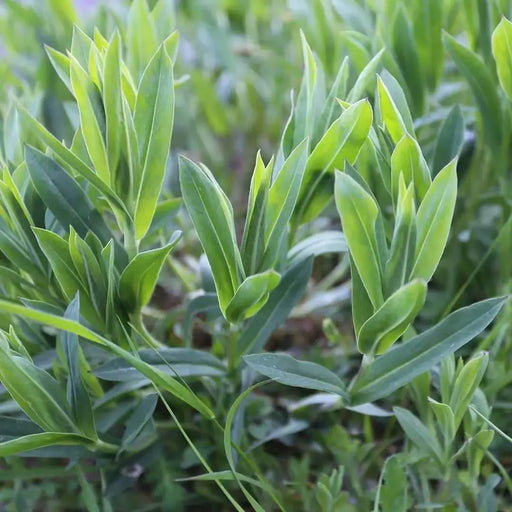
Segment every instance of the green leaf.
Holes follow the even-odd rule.
[[[71,53],[74,58],[84,69],[88,69],[89,62],[91,50],[93,43],[92,39],[79,27],[75,24],[73,28],[71,44]]]
[[[7,439],[10,438],[34,434],[42,432],[41,428],[33,422],[27,419],[15,418],[7,416],[0,416],[0,437]]]
[[[224,429],[224,448],[226,456],[232,475],[248,501],[256,512],[264,512],[264,510],[261,506],[249,492],[239,478],[235,462],[233,455],[232,430],[236,414],[242,402],[257,388],[266,382],[260,382],[250,387],[242,392],[233,403],[228,412],[226,418],[226,423]],[[237,503],[236,509],[240,512],[243,510]],[[269,494],[273,496],[273,491]]]
[[[5,442],[0,444],[0,457],[5,457],[50,446],[91,445],[91,440],[78,434],[66,433],[45,432],[45,433],[32,434]]]
[[[491,148],[498,149],[502,140],[502,115],[500,102],[492,75],[487,67],[477,55],[477,54],[460,44],[451,36],[446,33],[443,35],[445,47],[462,74],[466,78],[474,96],[482,118],[483,126],[483,136]]]
[[[347,173],[336,172],[335,191],[336,204],[341,220],[343,229],[351,255],[366,290],[374,307],[379,308],[383,302],[381,271],[382,265],[377,244],[376,223],[380,213],[379,208],[371,195],[351,177]]]
[[[27,145],[25,149],[26,165],[35,188],[48,209],[53,213],[66,232],[71,225],[82,238],[90,231],[94,232],[104,244],[108,243],[113,236],[103,219],[101,215],[93,205],[80,185],[54,161],[39,151]]]
[[[485,416],[476,408],[472,405],[469,406],[469,407],[471,411],[481,418],[484,422],[488,425],[505,440],[509,443],[512,444],[512,438],[495,425],[494,423],[490,421],[490,419]]]
[[[407,498],[408,485],[407,476],[404,466],[398,455],[392,455],[385,461],[379,487],[377,492],[374,510],[374,512],[378,512],[378,506],[380,505],[382,512],[406,512],[408,503]]]
[[[457,183],[456,162],[454,159],[436,176],[418,210],[416,218],[417,232],[417,238],[414,268],[411,272],[411,277],[419,277],[429,281],[435,271],[443,253],[447,242],[456,201],[457,193]]]
[[[45,127],[34,118],[21,106],[17,103],[17,108],[20,116],[26,124],[30,130],[38,139],[49,147],[61,163],[65,164],[66,172],[71,175],[75,172],[82,177],[108,199],[112,206],[128,218],[130,216],[124,204],[107,183],[102,180],[91,168],[47,130]]]
[[[45,49],[50,61],[62,82],[63,82],[71,93],[73,93],[70,78],[70,61],[69,57],[62,53],[48,46],[45,46]]]
[[[464,142],[464,137],[465,123],[461,107],[458,104],[451,108],[450,112],[441,125],[436,139],[432,163],[432,169],[434,176],[451,161],[459,156]]]
[[[82,500],[85,506],[89,512],[101,512],[97,502],[96,495],[93,484],[89,481],[82,470],[79,465],[77,468],[77,474],[80,485],[82,490],[81,495]]]
[[[410,128],[406,123],[388,88],[380,77],[378,77],[377,82],[378,105],[383,124],[386,128],[395,144],[397,144],[403,137],[409,133],[413,134]]]
[[[235,293],[231,301],[227,304],[225,314],[228,321],[234,323],[250,317],[257,313],[266,302],[269,294],[278,284],[280,280],[280,275],[272,269],[261,273],[251,275],[245,279]]]
[[[337,394],[346,398],[346,392],[344,384],[338,376],[329,370],[319,364],[303,361],[299,361],[286,354],[264,353],[266,354],[253,354],[244,356],[243,358],[247,365],[257,372],[278,382],[285,385]]]
[[[70,255],[75,267],[77,273],[88,292],[88,294],[96,310],[100,316],[106,311],[107,291],[107,276],[104,275],[99,263],[91,247],[82,239],[78,236],[71,226],[68,242]]]
[[[271,161],[266,167],[263,161],[259,152],[258,152],[249,190],[248,208],[241,247],[241,255],[245,270],[250,275],[256,272],[258,268],[264,252],[265,244],[265,231],[267,204],[271,178],[273,162]]]
[[[357,101],[363,98],[370,89],[374,87],[375,81],[375,74],[386,49],[383,48],[377,52],[366,65],[358,76],[356,81],[349,93],[347,98],[349,102]]]
[[[357,337],[362,326],[373,314],[375,310],[373,306],[367,291],[362,281],[352,256],[350,254],[351,292],[352,314],[355,332]]]
[[[312,134],[317,113],[313,107],[316,93],[318,88],[317,79],[317,67],[313,53],[301,29],[300,33],[304,67],[303,77],[298,95],[294,113],[294,121],[293,126],[294,130],[293,139],[293,146],[296,146],[308,136]]]
[[[20,243],[20,242],[2,218],[0,218],[0,250],[9,261],[18,268],[23,270],[26,272],[36,280],[46,282],[46,273],[42,269],[34,260],[33,255],[28,252]]]
[[[433,436],[425,425],[413,414],[407,410],[399,407],[394,407],[393,410],[396,417],[402,428],[405,432],[408,438],[423,451],[435,459],[438,463],[442,463],[443,459],[443,452],[436,437]]]
[[[180,160],[180,182],[183,199],[198,235],[211,267],[221,309],[225,315],[227,305],[234,295],[244,276],[240,256],[236,242],[232,207],[222,190],[209,171],[204,167],[200,167],[183,156]]]
[[[406,95],[402,87],[398,81],[391,73],[384,69],[380,75],[380,79],[385,88],[386,92],[393,103],[399,115],[407,133],[414,137],[414,124],[411,112],[410,111]]]
[[[467,343],[483,331],[497,315],[505,302],[506,298],[501,297],[482,301],[456,311],[448,316],[439,323],[433,327],[402,344],[394,347],[369,365],[354,381],[350,389],[351,405],[355,405],[373,401],[388,395],[422,373],[429,370],[450,354],[454,352]]]
[[[102,346],[112,353],[121,357],[138,370],[156,386],[161,388],[169,392],[195,409],[206,417],[213,418],[214,414],[212,410],[188,388],[176,380],[148,364],[143,361],[138,357],[125,350],[116,344],[99,335],[75,321],[42,311],[25,307],[19,304],[0,299],[0,310],[15,315],[19,315],[25,318],[34,320],[39,323],[47,325],[73,333]]]
[[[151,420],[158,401],[158,394],[152,394],[144,397],[127,420],[125,429],[121,443],[123,449],[129,449],[130,444],[132,443],[141,432],[147,423]]]
[[[115,33],[111,41],[105,54],[105,58],[103,70],[103,101],[105,109],[106,133],[106,147],[108,158],[108,166],[110,170],[110,183],[112,187],[116,182],[116,178],[115,174],[120,155],[123,129],[123,124],[121,76],[121,62],[120,37],[118,33]]]
[[[440,428],[439,429],[443,436],[445,450],[450,450],[452,444],[456,433],[455,418],[452,410],[449,405],[438,402],[429,397],[429,403],[434,413]]]
[[[134,222],[138,239],[142,238],[150,226],[155,210],[157,201],[162,188],[171,139],[174,113],[174,89],[172,61],[162,45],[152,58],[143,73],[138,90],[134,113],[134,120],[140,156],[140,165],[139,172],[134,175],[134,189],[136,193]]]
[[[421,67],[423,71],[428,85],[431,90],[435,89],[437,85],[443,69],[443,60],[442,31],[444,10],[439,5],[438,0],[424,0],[415,4],[414,30],[417,50]]]
[[[395,223],[389,256],[385,265],[385,290],[388,295],[392,293],[406,282],[414,264],[415,251],[416,247],[416,224],[413,191],[413,187],[412,183],[406,190],[403,175],[400,178],[398,202]]]
[[[253,442],[248,449],[249,452],[255,449],[255,448],[273,440],[286,438],[294,434],[305,430],[310,427],[310,422],[308,421],[293,419],[293,418],[285,424],[274,428],[267,434]]]
[[[11,353],[9,349],[0,344],[0,380],[10,394],[27,416],[44,429],[51,432],[76,432],[76,428],[70,414],[64,391],[52,376],[26,359]]]
[[[313,260],[311,257],[300,261],[288,269],[283,275],[277,287],[271,292],[265,305],[244,325],[237,343],[237,350],[239,355],[249,352],[253,352],[262,350],[265,342],[276,328],[284,322],[305,291],[312,269]]]
[[[488,365],[489,357],[487,352],[482,352],[466,363],[458,375],[455,380],[450,398],[449,405],[453,411],[456,429],[459,426],[476,390],[480,383],[484,375]]]
[[[419,145],[415,139],[406,133],[396,146],[391,157],[391,175],[392,197],[395,203],[398,197],[399,187],[400,175],[403,174],[405,185],[414,184],[414,191],[419,203],[423,200],[431,184],[431,178],[427,163],[424,158]]]
[[[128,14],[127,24],[128,58],[128,65],[133,76],[138,80],[142,75],[147,62],[149,62],[151,57],[157,46],[156,35],[154,25],[152,21],[146,0],[135,0],[131,5]]]
[[[72,55],[70,58],[70,73],[72,89],[77,102],[80,116],[80,126],[90,159],[99,177],[108,184],[110,180],[110,173],[107,154],[105,144],[105,115],[100,92],[79,63]]]
[[[499,23],[492,34],[492,53],[496,62],[496,67],[500,84],[510,100],[512,100],[512,24],[507,18],[502,17]]]
[[[404,333],[421,309],[425,301],[427,288],[425,280],[414,280],[395,291],[373,315],[364,323],[359,331],[357,341],[359,351],[364,354],[370,354],[374,352],[383,353]]]
[[[291,266],[312,256],[316,257],[323,254],[336,253],[334,254],[347,252],[347,246],[345,237],[341,231],[323,231],[322,232],[312,235],[300,241],[291,248],[288,253],[288,265]]]
[[[233,474],[232,470],[225,470],[223,471],[219,471],[183,478],[179,478],[175,479],[176,482],[199,481],[213,481],[217,480],[226,481],[232,481],[239,480],[245,483],[249,483],[254,486],[264,488],[263,484],[256,480],[240,473]]]
[[[349,72],[349,58],[345,57],[337,73],[328,95],[324,103],[322,111],[318,117],[314,134],[312,141],[315,145],[323,136],[332,122],[334,121],[335,111],[337,107],[336,98],[346,98],[346,88]]]
[[[53,232],[38,228],[33,228],[39,244],[49,261],[54,274],[62,290],[67,301],[71,301],[79,290],[82,300],[82,314],[87,320],[95,325],[103,325],[102,320],[90,299],[85,285],[76,271],[73,261],[70,255],[68,242],[57,235]]]
[[[308,154],[308,138],[299,144],[286,159],[270,187],[265,217],[265,252],[262,264],[262,269],[271,268],[277,260],[282,241],[287,232],[287,227],[297,201],[306,166],[306,161]]]
[[[323,210],[332,199],[332,190],[334,178],[334,169],[343,169],[346,160],[353,163],[357,157],[362,146],[366,140],[371,126],[373,117],[371,107],[367,100],[362,100],[348,107],[332,124],[313,150],[308,158],[294,215],[294,223],[301,224],[313,219]]]
[[[142,361],[169,375],[179,377],[224,376],[226,372],[224,363],[207,352],[193,349],[177,348],[165,348],[156,350],[146,349],[139,350],[137,354]],[[111,359],[94,369],[94,375],[104,380],[119,382],[127,382],[140,379],[144,376],[140,372],[121,357]]]
[[[485,454],[492,442],[494,437],[494,432],[491,430],[481,430],[468,440],[467,447],[469,472],[475,477],[480,474],[480,468],[482,460]]]
[[[176,245],[181,237],[181,232],[177,231],[173,235],[169,243],[163,247],[138,253],[130,262],[126,267],[122,273],[119,282],[119,295],[122,302],[129,312],[140,311],[140,309],[148,303],[151,298],[159,277],[163,265],[170,252]]]
[[[403,4],[399,4],[394,21],[390,29],[391,33],[393,50],[397,61],[404,77],[412,103],[413,109],[417,117],[423,113],[425,98],[425,85],[416,43],[415,42],[411,23]]]
[[[65,357],[68,371],[67,398],[75,421],[82,434],[87,437],[94,440],[98,439],[90,398],[81,374],[80,363],[80,352],[78,335],[64,331],[60,336],[60,340]],[[80,307],[79,298],[78,293],[68,306],[63,316],[75,321],[79,320]]]
[[[187,303],[182,325],[183,327],[183,339],[185,340],[186,346],[190,346],[192,339],[192,326],[193,318],[196,314],[201,313],[213,314],[219,318],[222,314],[219,307],[217,294],[213,293],[204,293],[193,298]]]

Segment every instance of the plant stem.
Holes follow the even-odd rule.
[[[130,320],[133,327],[136,331],[149,346],[156,349],[164,347],[164,345],[153,337],[144,324],[143,319],[142,311],[140,310],[131,315]]]

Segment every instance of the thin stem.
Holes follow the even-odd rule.
[[[164,345],[153,337],[144,324],[143,319],[142,311],[140,310],[130,315],[130,321],[132,326],[145,342],[151,347],[157,349],[162,348]]]
[[[176,424],[182,435],[191,449],[208,473],[213,473],[213,470],[197,448],[184,429],[168,403],[159,389],[155,386],[157,392],[173,420]],[[238,512],[244,512],[244,510],[229,492],[219,479],[214,480],[223,493]]]

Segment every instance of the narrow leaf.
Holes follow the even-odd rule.
[[[139,173],[135,175],[134,186],[136,193],[136,202],[134,219],[137,238],[142,238],[150,226],[163,183],[171,138],[174,113],[174,97],[173,68],[172,63],[163,45],[155,54],[144,71],[137,94],[134,115],[134,123],[137,135],[138,145],[141,160]]]
[[[417,232],[417,240],[414,266],[410,277],[419,277],[428,281],[434,273],[440,260],[447,242],[456,201],[457,191],[457,184],[456,161],[454,160],[441,171],[434,180],[418,210],[416,218]]]
[[[290,386],[309,389],[326,392],[335,393],[343,397],[346,396],[344,384],[338,376],[329,370],[319,364],[297,360],[286,354],[267,354],[258,354],[246,355],[243,359],[253,370],[282,384]]]
[[[171,240],[166,246],[138,253],[130,262],[126,267],[122,273],[119,282],[119,295],[122,302],[130,312],[138,311],[149,302],[151,298],[156,285],[163,265],[170,252],[176,245],[181,237],[181,232],[175,232]]]
[[[377,219],[380,214],[379,209],[372,196],[363,189],[355,180],[345,173],[336,172],[335,195],[336,205],[341,218],[343,229],[352,258],[367,292],[374,307],[378,308],[382,305],[383,299],[380,256],[377,244],[376,225]]]
[[[366,354],[371,353],[375,350],[379,353],[385,352],[405,331],[414,319],[421,309],[425,301],[427,288],[425,281],[419,280],[414,280],[400,288],[389,297],[384,303],[362,326],[358,335],[358,347],[360,352]]]
[[[433,327],[402,344],[396,346],[378,358],[361,373],[354,381],[350,389],[351,405],[355,405],[373,401],[388,395],[422,373],[429,370],[447,356],[451,354],[470,341],[484,330],[496,316],[507,299],[501,297],[482,301],[456,311],[448,316],[439,323]]]

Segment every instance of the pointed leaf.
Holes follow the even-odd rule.
[[[394,347],[378,358],[370,365],[354,380],[350,391],[351,405],[355,405],[373,401],[388,395],[422,373],[429,370],[443,359],[470,341],[484,330],[497,315],[505,302],[506,298],[495,298],[482,301],[456,311],[448,316],[439,323],[433,327],[402,344]]]
[[[346,109],[332,124],[311,153],[308,159],[297,203],[294,222],[302,224],[316,217],[327,205],[332,199],[332,189],[334,178],[334,170],[344,168],[345,160],[353,163],[357,157],[361,148],[367,137],[373,118],[372,111],[368,101],[362,100]]]
[[[214,414],[212,410],[188,388],[176,380],[141,360],[139,357],[125,350],[118,345],[106,339],[75,321],[42,311],[25,307],[19,304],[0,299],[0,310],[29,319],[31,319],[39,323],[47,325],[73,333],[102,346],[112,353],[121,357],[138,370],[154,384],[169,392],[189,405],[208,418],[213,418]]]
[[[110,173],[105,143],[105,115],[100,92],[79,63],[75,58],[71,57],[70,62],[72,90],[77,102],[80,116],[80,126],[90,159],[99,177],[104,181],[108,183],[110,180]]]
[[[124,449],[128,449],[130,444],[135,440],[145,426],[151,419],[158,401],[158,394],[152,394],[144,397],[140,403],[127,420],[125,429],[121,443]]]
[[[407,410],[399,407],[394,407],[393,410],[398,421],[410,440],[422,450],[434,458],[437,462],[441,463],[443,460],[443,453],[438,441],[430,432],[426,426],[413,414]]]
[[[492,34],[492,53],[496,62],[496,67],[500,84],[510,100],[512,101],[512,24],[507,18],[503,17]]]
[[[59,221],[64,229],[68,230],[70,224],[83,239],[89,230],[94,232],[105,245],[113,236],[100,214],[93,205],[79,184],[54,161],[39,151],[27,145],[25,152],[26,165],[37,192],[47,207]]]
[[[75,432],[76,428],[70,414],[64,391],[52,376],[26,359],[12,354],[9,349],[0,345],[0,381],[27,416],[44,429],[51,432]]]
[[[180,180],[182,193],[184,201],[212,270],[221,309],[225,314],[226,308],[239,286],[243,271],[241,267],[241,259],[236,242],[232,207],[222,190],[211,174],[191,161],[182,157],[180,161]]]
[[[414,319],[421,309],[425,301],[427,288],[425,281],[421,280],[414,280],[400,288],[389,297],[384,303],[362,326],[358,334],[358,348],[361,353],[366,354],[374,352],[381,353],[386,351],[405,331]]]
[[[226,308],[226,317],[228,321],[235,323],[252,316],[257,313],[266,302],[269,294],[278,284],[281,276],[276,272],[272,270],[268,271],[252,275],[248,277],[243,281]]]
[[[379,209],[372,196],[368,193],[351,177],[347,173],[336,172],[335,193],[336,206],[340,215],[343,229],[352,258],[367,292],[374,307],[378,308],[383,304],[380,255],[377,246],[376,223],[380,214]]]
[[[400,175],[403,174],[406,187],[412,182],[414,185],[414,191],[419,203],[422,201],[430,186],[431,182],[430,172],[417,141],[409,135],[405,135],[396,146],[391,157],[391,174],[392,196],[395,203],[398,197]]]
[[[295,148],[285,161],[274,180],[270,188],[266,210],[265,243],[265,253],[262,264],[263,270],[272,267],[278,256],[280,245],[287,231],[288,223],[291,217],[296,204],[304,173],[308,154],[308,140],[306,139]]]
[[[464,136],[465,124],[463,114],[459,105],[457,103],[451,110],[441,126],[437,137],[433,154],[432,169],[434,176],[452,160],[458,158],[462,149],[464,141]]]
[[[163,183],[170,144],[173,124],[174,110],[174,88],[172,63],[163,46],[161,46],[149,63],[143,73],[137,95],[134,113],[134,123],[137,135],[138,145],[141,160],[139,173],[135,174],[134,187],[136,194],[135,215],[134,219],[137,238],[142,238],[150,226]]]
[[[78,335],[64,331],[61,333],[60,340],[65,357],[69,376],[67,389],[68,399],[73,416],[78,427],[83,435],[91,439],[97,439],[95,423],[89,395],[82,377],[80,366],[80,350],[78,342]],[[64,317],[78,322],[80,312],[79,295],[76,295],[67,308]]]
[[[344,397],[346,393],[344,385],[340,378],[332,372],[319,364],[303,361],[299,361],[286,354],[268,354],[257,354],[247,355],[243,357],[244,361],[254,370],[282,384],[290,386],[309,389],[326,392],[335,393]]]
[[[483,127],[483,135],[487,142],[492,148],[497,149],[501,143],[502,137],[502,116],[500,103],[495,84],[492,76],[488,68],[477,55],[473,51],[457,42],[453,37],[445,33],[444,36],[444,43],[445,47],[469,85],[474,96],[482,117]]]
[[[111,186],[115,181],[115,172],[118,164],[121,148],[121,143],[123,130],[122,105],[121,72],[120,41],[120,37],[118,33],[115,33],[109,45],[105,55],[103,74],[103,100],[105,108],[106,132],[106,147],[108,158],[108,165],[111,175]]]
[[[151,298],[156,285],[163,265],[170,252],[176,245],[181,237],[181,232],[175,232],[169,244],[163,247],[142,252],[136,255],[127,266],[122,273],[119,282],[119,295],[121,300],[130,312],[137,311],[147,304]]]
[[[66,433],[45,432],[21,437],[0,444],[0,457],[6,457],[50,446],[60,446],[87,445],[91,444],[91,440],[78,434]]]
[[[457,194],[457,184],[456,161],[452,161],[435,178],[418,210],[416,218],[417,232],[417,238],[414,268],[411,272],[411,277],[419,277],[428,281],[434,273],[440,260],[447,242],[453,216]]]

